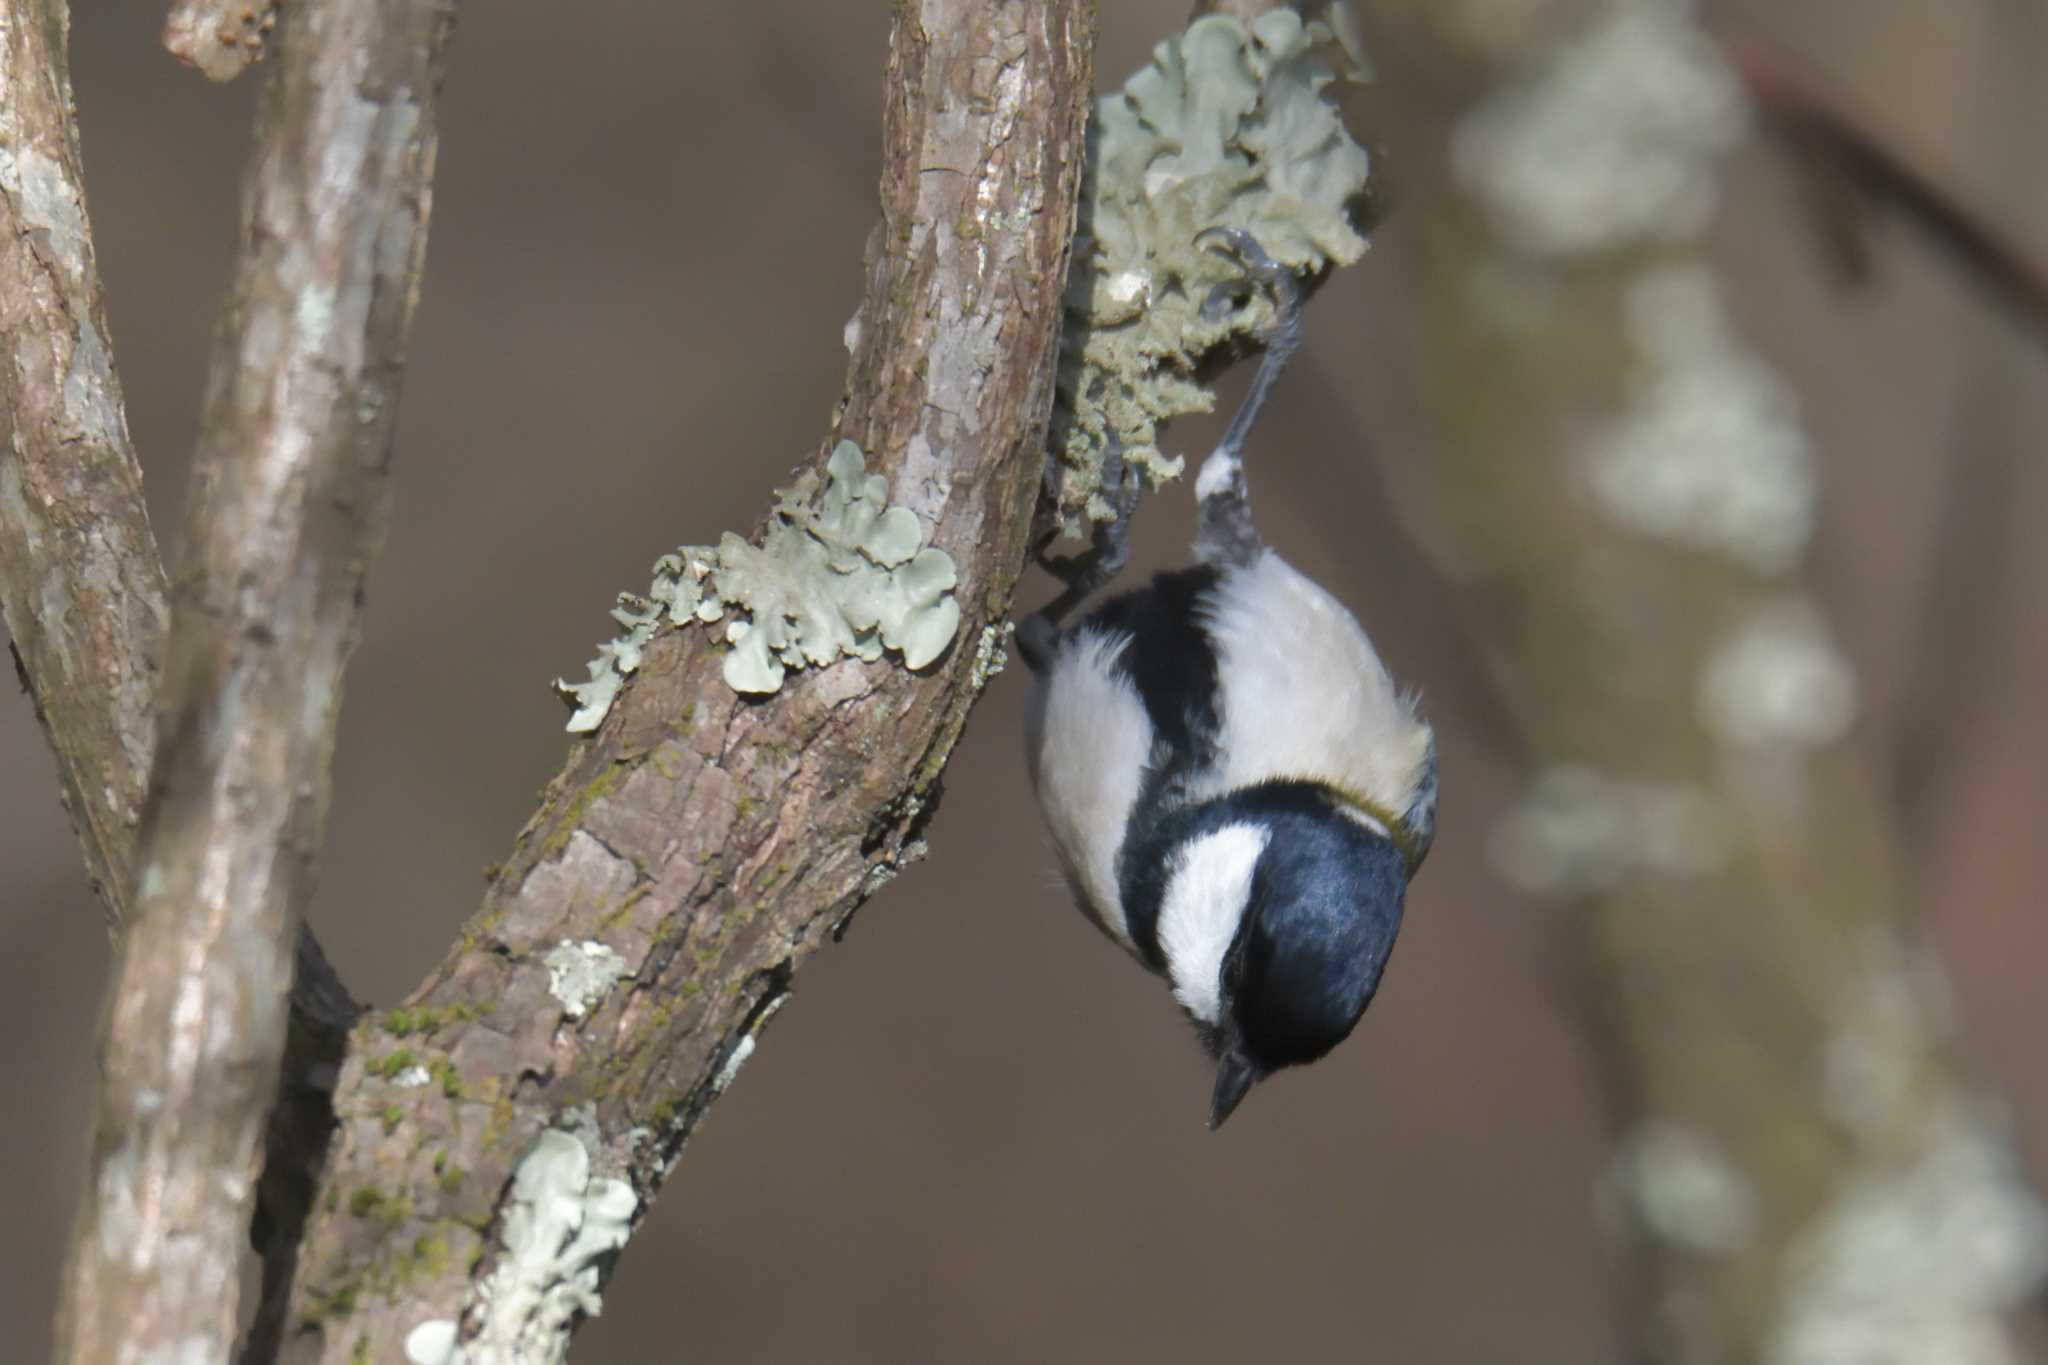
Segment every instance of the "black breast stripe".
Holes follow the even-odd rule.
[[[1146,777],[1131,815],[1118,878],[1148,844],[1163,815],[1184,801],[1186,788],[1196,775],[1214,764],[1221,725],[1218,663],[1213,643],[1199,623],[1196,600],[1216,586],[1220,570],[1206,565],[1157,575],[1149,585],[1111,599],[1089,616],[1089,625],[1130,635],[1130,643],[1118,658],[1116,670],[1131,681],[1143,704],[1155,734]],[[1126,920],[1131,939],[1156,971],[1162,967],[1157,940],[1158,895],[1149,895],[1138,906],[1126,901]]]

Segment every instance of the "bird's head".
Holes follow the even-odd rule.
[[[1350,1034],[1376,991],[1400,924],[1409,863],[1394,841],[1338,802],[1293,786],[1269,791],[1241,821],[1198,835],[1177,859],[1161,914],[1160,937],[1169,976],[1218,1064],[1210,1124],[1219,1127],[1256,1083],[1281,1068],[1318,1060]],[[1229,932],[1219,956],[1185,929],[1207,919],[1212,940]],[[1188,914],[1204,899],[1213,907],[1208,915]]]

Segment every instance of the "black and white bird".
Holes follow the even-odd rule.
[[[1059,620],[1122,567],[1131,485],[1113,471],[1122,498],[1117,521],[1098,530],[1092,553],[1049,565],[1068,585],[1056,601],[1019,624],[1019,649],[1036,677],[1026,736],[1032,780],[1073,895],[1099,928],[1167,982],[1218,1064],[1210,1126],[1221,1125],[1255,1083],[1281,1068],[1319,1059],[1350,1034],[1376,992],[1400,923],[1405,890],[1432,843],[1437,787],[1434,736],[1346,607],[1261,542],[1252,525],[1242,460],[1247,433],[1301,335],[1299,283],[1241,229],[1205,232],[1203,245],[1235,256],[1245,276],[1207,299],[1209,311],[1238,305],[1248,285],[1266,290],[1274,305],[1263,361],[1243,406],[1198,474],[1195,563],[1107,601],[1063,631]]]

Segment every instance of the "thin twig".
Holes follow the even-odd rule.
[[[445,0],[309,0],[291,7],[280,70],[267,91],[245,195],[241,256],[215,351],[187,531],[187,565],[174,589],[159,735],[137,866],[137,913],[119,957],[105,1026],[96,1140],[59,1322],[60,1360],[225,1359],[235,1338],[237,1269],[248,1225],[258,1153],[285,1045],[293,946],[322,830],[342,667],[354,638],[364,578],[381,541],[398,384],[425,240],[440,53],[451,13]]]
[[[452,952],[405,1005],[360,1024],[335,1097],[340,1128],[304,1245],[281,1355],[292,1362],[408,1359],[456,1359],[454,1339],[518,1343],[518,1360],[557,1361],[592,1286],[573,1277],[608,1269],[610,1254],[551,1268],[498,1255],[513,1173],[544,1132],[568,1133],[615,1211],[623,1181],[642,1211],[807,958],[879,886],[918,855],[942,767],[999,650],[1038,487],[1089,92],[1094,6],[1086,1],[927,0],[896,8],[884,117],[883,221],[871,236],[858,337],[838,434],[856,442],[956,564],[964,619],[952,650],[927,672],[850,660],[790,677],[771,702],[743,701],[721,679],[720,639],[697,627],[659,633],[600,731],[575,749]],[[619,982],[569,1013],[548,965],[565,943],[610,956]]]
[[[1722,47],[1761,111],[1791,143],[1807,151],[1820,169],[1843,176],[1870,202],[1895,209],[1945,255],[1954,260],[1993,306],[2010,311],[2039,345],[2048,346],[2048,261],[2008,231],[1895,136],[1790,52],[1754,34],[1723,35]]]

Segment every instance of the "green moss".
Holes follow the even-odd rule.
[[[687,768],[681,747],[669,742],[664,742],[651,753],[649,760],[651,767],[664,779],[671,782],[679,782],[686,774]]]
[[[459,1190],[467,1175],[466,1171],[460,1165],[449,1165],[445,1169],[437,1168],[437,1184],[442,1193],[453,1194]]]
[[[591,805],[611,794],[632,770],[631,765],[614,761],[572,796],[557,819],[551,832],[540,848],[538,858],[544,861],[558,856],[574,833],[580,827]]]
[[[384,1132],[388,1135],[396,1131],[403,1121],[404,1115],[400,1107],[394,1104],[386,1106],[380,1113],[380,1119]]]
[[[369,1338],[360,1334],[355,1340],[351,1349],[350,1357],[351,1365],[370,1365],[371,1359]]]
[[[370,1075],[386,1081],[394,1080],[400,1073],[416,1065],[414,1055],[409,1048],[399,1047],[367,1068]]]
[[[650,879],[641,882],[625,895],[618,906],[604,915],[598,922],[599,928],[607,934],[614,933],[624,927],[631,917],[634,907],[654,889],[654,882]]]
[[[386,1237],[377,1243],[369,1258],[352,1265],[348,1273],[307,1290],[307,1310],[300,1325],[317,1329],[326,1319],[352,1315],[370,1294],[397,1304],[414,1297],[416,1281],[445,1277],[456,1262],[455,1246],[464,1245],[466,1270],[473,1270],[483,1257],[489,1219],[443,1218],[430,1222],[405,1244],[388,1235],[411,1217],[411,1201],[371,1189],[360,1191],[350,1200],[356,1216],[384,1223]],[[360,1338],[351,1359],[365,1358],[366,1344]]]
[[[382,1023],[384,1030],[394,1037],[403,1038],[416,1035],[430,1036],[451,1023],[476,1021],[490,1016],[496,1009],[495,1001],[478,1001],[439,1007],[402,1008],[393,1009],[383,1016]]]
[[[397,1269],[402,1279],[408,1281],[422,1275],[430,1279],[437,1278],[448,1270],[452,1257],[451,1250],[445,1236],[429,1233],[416,1238],[409,1252]]]
[[[307,1295],[307,1312],[302,1321],[307,1327],[316,1327],[328,1317],[353,1315],[359,1305],[360,1289],[354,1282],[344,1282],[334,1286],[309,1288]]]
[[[504,1143],[509,1133],[515,1117],[515,1109],[508,1097],[500,1096],[495,1100],[483,1134],[483,1144],[487,1150],[494,1150]]]
[[[658,1102],[647,1114],[647,1124],[658,1132],[665,1132],[673,1126],[681,1106],[680,1096],[670,1095]]]

